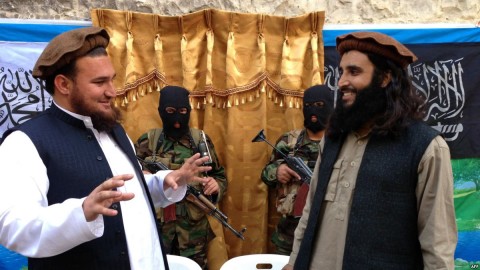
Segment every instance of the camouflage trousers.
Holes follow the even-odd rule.
[[[294,237],[294,232],[299,222],[300,218],[291,216],[287,216],[285,217],[281,217],[277,225],[276,229],[272,235],[272,242],[276,247],[276,251],[275,253],[283,255],[290,255],[292,249]]]
[[[190,258],[195,261],[204,269],[208,269],[207,264],[207,247],[208,243],[213,237],[213,233],[206,217],[194,222],[190,221],[188,217],[176,215],[176,220],[163,223],[161,225],[162,232],[161,233],[164,246],[167,254],[177,255]]]

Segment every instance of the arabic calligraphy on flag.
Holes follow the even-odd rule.
[[[51,103],[51,97],[45,90],[41,81],[32,77],[32,70],[36,60],[47,43],[11,42],[6,42],[0,41],[1,56],[0,57],[0,137],[8,129],[24,122],[30,119],[38,113],[49,107]]]

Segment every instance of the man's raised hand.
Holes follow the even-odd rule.
[[[201,173],[211,170],[211,166],[203,166],[210,158],[207,156],[200,158],[200,154],[196,152],[196,154],[186,160],[182,166],[178,169],[173,171],[166,175],[164,182],[164,189],[169,187],[175,190],[177,189],[179,185],[184,185],[189,183],[193,181],[197,181],[202,183],[206,182],[206,178],[202,177]]]
[[[121,201],[126,201],[131,200],[134,196],[134,194],[128,192],[124,193],[120,191],[116,190],[116,188],[124,186],[125,182],[133,178],[133,174],[125,174],[121,175],[118,175],[106,180],[94,189],[85,199],[82,205],[85,217],[88,222],[95,220],[99,215],[111,216],[115,216],[118,212],[117,210],[109,208],[112,204]]]

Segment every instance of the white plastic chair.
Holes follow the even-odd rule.
[[[245,255],[232,258],[223,264],[220,270],[243,270],[247,269],[250,270],[257,269],[280,270],[288,263],[289,257],[285,255],[271,254],[253,254],[249,255]]]
[[[168,264],[170,269],[175,270],[202,270],[200,266],[193,260],[189,258],[180,256],[167,254],[167,258]]]

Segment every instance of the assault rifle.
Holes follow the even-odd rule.
[[[258,142],[263,141],[265,142],[276,150],[276,152],[280,154],[283,158],[288,167],[295,171],[301,178],[301,181],[309,185],[310,181],[312,177],[312,172],[311,170],[304,162],[300,157],[290,156],[287,155],[282,152],[269,142],[266,139],[264,134],[264,130],[262,129],[252,140],[252,142]]]
[[[202,192],[191,186],[187,184],[187,192],[186,199],[194,204],[207,214],[211,216],[220,222],[223,226],[227,228],[239,238],[245,240],[243,233],[247,230],[244,228],[239,232],[232,227],[228,222],[228,217],[222,212],[206,197],[202,193]],[[146,161],[138,157],[137,158],[140,162],[146,169],[152,173],[155,173],[160,170],[169,170],[169,168],[164,164],[160,162]]]

